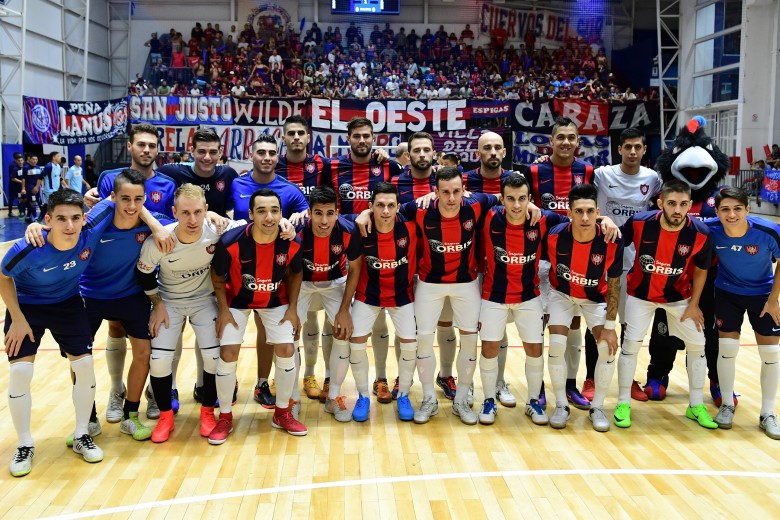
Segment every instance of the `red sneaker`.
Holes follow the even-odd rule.
[[[638,381],[634,380],[631,387],[631,398],[640,402],[644,402],[649,400],[649,396],[645,392],[640,385]]]
[[[209,444],[216,445],[221,445],[226,441],[228,436],[233,430],[233,418],[232,413],[220,413],[219,419],[208,437]]]
[[[276,408],[272,420],[272,425],[274,428],[281,429],[294,436],[305,436],[308,432],[307,428],[302,423],[298,421],[292,416],[291,410],[289,407],[284,409]]]
[[[216,421],[214,413],[214,407],[201,406],[200,417],[200,435],[203,437],[209,437],[210,433],[212,432],[216,425]]]
[[[168,440],[171,432],[173,432],[175,428],[174,419],[174,414],[173,410],[169,410],[165,411],[161,411],[158,422],[151,435],[151,440],[156,443],[161,443]]]
[[[582,388],[581,395],[590,401],[592,401],[594,397],[595,391],[595,383],[593,379],[585,379]]]

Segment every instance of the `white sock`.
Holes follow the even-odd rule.
[[[703,404],[703,389],[706,377],[707,366],[704,345],[686,345],[686,365],[689,383],[689,394],[690,404],[692,407]]]
[[[477,364],[477,334],[461,334],[460,339],[461,345],[457,357],[456,364],[458,379],[458,383],[454,402],[465,402],[469,390],[472,383]]]
[[[397,366],[401,367],[400,366],[400,359],[401,349],[399,340],[397,335],[393,334],[393,340],[394,352],[397,363]]]
[[[94,371],[94,363],[92,355],[88,355],[70,362],[71,369],[75,375],[75,383],[73,384],[72,397],[76,414],[76,425],[74,433],[74,438],[78,438],[88,433],[88,425],[95,397],[96,381]]]
[[[180,334],[173,355],[171,367],[172,381],[172,389],[177,389],[177,385],[176,381],[179,362],[181,358],[183,347],[183,340],[182,338],[183,334]],[[202,371],[202,360],[199,360],[200,366],[199,365],[200,370],[198,371]],[[196,352],[199,352],[199,348],[196,347]],[[232,393],[231,395],[231,401],[232,399]],[[202,380],[201,385],[202,387]]]
[[[538,400],[543,380],[544,359],[543,355],[537,357],[533,357],[526,355],[525,368],[528,392],[528,396],[529,402],[534,399]]]
[[[375,374],[376,378],[387,378],[386,371],[386,365],[390,341],[385,312],[383,308],[379,314],[373,328],[371,340],[372,344],[375,367]]]
[[[321,337],[322,349],[325,367],[325,377],[330,377],[330,366],[331,354],[334,342],[332,324],[326,320]]]
[[[320,334],[319,325],[316,312],[311,311],[307,313],[307,318],[303,326],[301,335],[304,348],[305,364],[304,377],[308,377],[314,374],[317,360]]]
[[[300,380],[300,376],[301,360],[300,349],[296,343],[294,350],[293,356],[294,364],[295,369],[293,373],[294,381],[292,388],[291,398],[295,401],[301,401],[300,392],[300,386],[298,383]]]
[[[499,345],[497,373],[497,381],[505,382],[504,375],[507,361],[509,340],[505,329],[504,335]]]
[[[436,342],[438,343],[440,350],[440,366],[439,375],[442,377],[451,377],[457,351],[457,339],[454,327],[450,326],[437,326]]]
[[[734,406],[733,396],[735,383],[736,359],[740,345],[739,339],[723,338],[719,338],[719,348],[717,362],[718,381],[720,386],[722,398],[722,405]]]
[[[479,366],[484,395],[485,400],[490,399],[495,399],[498,373],[498,358],[486,358],[483,353],[480,357]]]
[[[256,380],[256,386],[258,387],[262,386],[262,384],[267,382],[269,380],[266,378],[262,378],[258,377]]]
[[[340,395],[340,389],[343,382],[349,369],[350,347],[348,341],[342,340],[334,339],[330,360],[330,364],[332,371],[330,378],[329,393],[329,398],[334,399]]]
[[[761,415],[763,416],[774,413],[774,405],[778,384],[778,377],[780,373],[780,346],[776,345],[759,345],[758,350],[761,360],[761,372],[760,379],[761,383],[762,399]]]
[[[359,395],[369,397],[369,385],[368,381],[369,365],[366,349],[368,343],[357,343],[349,342],[350,352],[349,362]]]
[[[581,355],[581,349],[583,340],[582,336],[581,329],[570,329],[567,336],[565,358],[567,369],[567,379],[576,379],[579,368]]]
[[[594,398],[591,402],[592,407],[603,408],[606,395],[613,379],[615,368],[615,360],[614,356],[610,356],[608,346],[606,342],[601,342],[597,344],[598,354],[594,375],[595,390],[594,391]]]
[[[11,417],[17,434],[19,448],[24,446],[31,447],[35,445],[31,434],[31,408],[32,404],[31,393],[31,382],[34,370],[34,365],[30,362],[17,362],[10,364],[8,404]]]
[[[549,334],[549,341],[548,367],[551,383],[556,400],[556,406],[563,406],[567,404],[566,393],[566,387],[567,369],[565,355],[568,350],[566,336],[559,334]]]
[[[276,408],[285,409],[289,407],[289,402],[293,392],[293,388],[297,386],[295,374],[295,354],[290,357],[283,357],[275,356],[276,401]]]
[[[618,404],[625,403],[630,403],[631,387],[633,383],[638,361],[638,354],[641,347],[641,341],[624,339],[618,360],[618,386],[619,384]]]
[[[433,348],[434,334],[417,334],[417,369],[423,391],[423,397],[435,397],[434,384],[436,365],[436,358]]]
[[[125,337],[115,338],[108,336],[106,343],[105,357],[111,385],[111,392],[121,394],[124,390],[123,378],[127,347],[127,341]]]
[[[220,358],[217,363],[217,367],[215,375],[215,379],[217,391],[217,397],[219,401],[220,413],[232,413],[232,396],[235,389],[237,362],[227,362]]]
[[[416,364],[417,341],[406,343],[400,343],[398,350],[400,353],[398,366],[399,368],[399,397],[403,395],[408,395],[410,391],[414,372]]]

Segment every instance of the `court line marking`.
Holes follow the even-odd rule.
[[[203,502],[300,491],[357,486],[429,481],[435,480],[474,479],[501,477],[574,476],[625,475],[654,476],[682,476],[780,479],[780,473],[770,472],[647,469],[631,468],[633,469],[580,469],[558,470],[520,470],[485,472],[473,472],[442,474],[410,475],[395,477],[387,477],[291,485],[260,489],[238,491],[172,499],[59,515],[41,518],[43,520],[68,520],[117,514]]]

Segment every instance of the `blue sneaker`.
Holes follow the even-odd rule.
[[[353,410],[352,417],[354,421],[359,422],[363,422],[367,421],[369,417],[370,407],[370,398],[360,395],[357,401]]]
[[[669,382],[668,376],[665,376],[661,379],[648,379],[644,389],[645,394],[647,395],[649,400],[656,401],[660,401],[664,400],[666,396],[666,392]]]
[[[174,413],[174,415],[178,413],[180,406],[178,391],[177,389],[173,389],[171,392],[171,401],[172,409]]]
[[[413,420],[414,416],[414,410],[407,395],[403,395],[397,399],[397,404],[398,416],[400,420],[405,421],[409,421]]]
[[[485,425],[489,425],[494,423],[497,412],[497,408],[494,400],[491,398],[485,400],[481,411],[478,417],[481,424]]]
[[[546,410],[547,403],[546,398],[544,382],[542,382],[538,400],[538,404],[542,409],[543,411]]]

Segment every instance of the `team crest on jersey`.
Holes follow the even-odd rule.
[[[87,248],[81,252],[78,256],[80,260],[84,261],[88,260],[91,254],[91,248]]]
[[[144,232],[138,232],[135,237],[136,241],[140,244],[144,244],[143,243],[146,239],[148,237],[148,233]]]
[[[150,193],[150,198],[155,204],[159,203],[162,199],[162,193],[158,191],[154,191]]]
[[[718,329],[721,329],[723,325],[723,320],[719,318],[719,319],[716,320],[716,325]]]
[[[224,180],[220,180],[215,183],[215,187],[219,192],[223,192],[225,188],[225,182]]]
[[[584,176],[582,175],[574,175],[574,184],[579,185],[580,185],[584,183]]]
[[[342,245],[338,244],[336,244],[331,246],[331,251],[336,255],[340,255],[343,250],[343,249]]]
[[[281,253],[283,254],[280,254],[276,255],[275,260],[278,265],[283,266],[286,264],[287,260],[287,254]]]
[[[709,207],[714,207],[715,205],[715,198],[713,197],[709,197],[706,202]]]
[[[536,230],[530,230],[526,232],[526,236],[529,241],[536,241],[538,237],[538,231]]]
[[[649,191],[649,185],[647,184],[641,184],[640,187],[640,191],[642,195],[647,195],[647,194]]]
[[[604,260],[604,255],[602,254],[594,254],[592,255],[591,256],[591,263],[595,266],[597,266],[601,264]]]
[[[679,255],[682,256],[687,256],[692,248],[689,245],[685,244],[679,244],[677,250]]]
[[[756,245],[747,245],[749,246],[745,246],[745,251],[752,256],[757,254],[760,248]]]
[[[463,223],[463,227],[466,231],[470,231],[472,230],[474,225],[474,221],[473,219],[469,219]]]
[[[408,238],[406,237],[402,237],[398,239],[397,240],[396,242],[399,248],[406,248],[408,244]]]
[[[214,254],[215,248],[216,248],[216,244],[212,244],[208,246],[207,245],[206,249],[209,254]]]
[[[379,166],[375,166],[371,167],[371,174],[374,176],[379,176],[381,173],[382,168]]]
[[[305,170],[309,173],[314,173],[316,167],[314,163],[309,163],[305,165]]]

